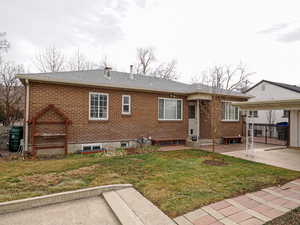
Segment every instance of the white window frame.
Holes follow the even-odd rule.
[[[89,92],[89,120],[108,120],[109,118],[109,94],[105,93],[93,92]],[[103,95],[105,95],[107,98],[107,105],[106,114],[106,118],[99,118],[91,117],[91,96],[92,94]]]
[[[231,119],[221,118],[221,121],[226,122],[239,122],[240,120],[240,111],[239,107],[237,107],[238,111],[238,118],[236,119]],[[230,101],[222,101],[222,103],[230,103],[226,105],[231,105],[232,107],[232,102]],[[226,114],[224,111],[223,113],[226,115]],[[223,109],[224,108],[220,109],[223,110]],[[234,105],[233,107],[235,107]],[[224,110],[226,110],[225,108]],[[222,116],[223,118],[223,115]]]
[[[120,146],[122,149],[122,144],[126,144],[127,145],[123,148],[128,148],[129,146],[129,142],[127,141],[122,141],[121,143],[120,141]]]
[[[80,149],[84,150],[84,147],[89,147],[90,146],[91,147],[91,151],[93,151],[92,147],[93,148],[95,146],[100,146],[100,149],[103,149],[103,144],[101,143],[93,143],[89,144],[84,144],[80,145],[83,147]]]
[[[258,118],[258,110],[249,110],[249,114],[248,117],[251,118]]]
[[[122,95],[122,114],[125,115],[130,115],[131,113],[131,95]],[[129,106],[129,112],[124,112],[124,106],[127,105]],[[128,97],[129,101],[129,103],[128,104],[124,104],[124,98],[127,97]]]
[[[159,97],[158,100],[158,120],[161,121],[182,121],[183,119],[183,101],[182,99],[174,98],[169,98]],[[165,119],[165,118],[163,119],[159,118],[159,113],[160,107],[159,103],[161,99],[166,100],[175,100],[179,101],[177,100],[181,101],[181,118],[179,119],[177,119],[177,101],[176,104],[176,119]],[[164,103],[164,105],[164,118],[165,116],[165,110],[166,108]]]

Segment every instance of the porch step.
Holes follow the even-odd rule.
[[[112,192],[107,192],[103,193],[103,196],[106,201],[115,214],[117,218],[118,218],[122,225],[144,225],[140,220],[134,213],[120,197],[115,191],[110,191]]]
[[[125,225],[129,224],[144,225],[176,225],[176,223],[172,220],[154,205],[133,188],[127,188],[122,190],[104,193],[103,195],[105,199],[115,214],[119,219],[121,223]]]

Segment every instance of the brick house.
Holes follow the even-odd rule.
[[[218,137],[242,135],[242,122],[238,108],[231,105],[231,101],[245,101],[250,97],[240,93],[213,89],[203,85],[195,84],[189,84],[153,77],[108,70],[98,70],[67,72],[24,74],[17,75],[25,87],[26,103],[25,117],[26,121],[25,128],[25,145],[31,148],[33,136],[31,120],[49,105],[53,105],[72,122],[67,128],[67,144],[68,152],[73,152],[87,148],[105,147],[110,148],[124,146],[132,146],[136,144],[136,140],[141,136],[160,141],[166,140],[185,140],[189,142],[194,138],[194,144],[207,143],[211,138],[211,131],[210,106],[213,94],[219,96],[217,113],[218,117],[217,125],[219,129]],[[63,133],[64,129],[59,123],[51,122],[60,120],[60,116],[53,112],[49,111],[42,116],[41,121],[48,121],[36,128],[35,132],[42,133]],[[41,137],[35,145],[56,142],[55,138]]]

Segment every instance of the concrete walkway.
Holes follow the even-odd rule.
[[[300,151],[298,150],[290,149],[285,148],[285,149],[268,150],[262,149],[256,149],[254,154],[252,155],[254,156],[247,156],[245,152],[246,151],[239,151],[221,153],[223,154],[232,156],[248,160],[262,163],[275,166],[284,168],[292,170],[300,171]]]
[[[245,151],[245,147],[246,148],[245,144],[230,144],[226,145],[222,144],[217,144],[219,145],[215,145],[215,152],[220,153],[232,152],[241,151]],[[255,150],[256,149],[266,149],[281,148],[285,148],[285,146],[274,145],[268,144],[258,143],[254,143]],[[213,147],[211,146],[213,145],[203,145],[197,148],[211,152]]]
[[[0,225],[71,225],[76,224],[85,225],[98,224],[121,225],[121,224],[103,198],[98,196],[89,198],[71,201],[35,208],[30,209],[17,212],[0,215]]]
[[[279,187],[275,187],[267,188],[257,192],[247,194],[234,198],[221,201],[201,208],[174,219],[178,225],[261,225],[295,208],[300,206],[300,179],[291,182]]]

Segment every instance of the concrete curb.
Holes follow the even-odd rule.
[[[104,192],[123,189],[133,186],[130,184],[116,184],[114,185],[110,185],[93,187],[71,191],[64,192],[47,195],[30,198],[18,200],[11,201],[0,203],[0,215],[7,213],[15,212],[27,209],[53,204],[74,200],[91,197],[98,196]]]

